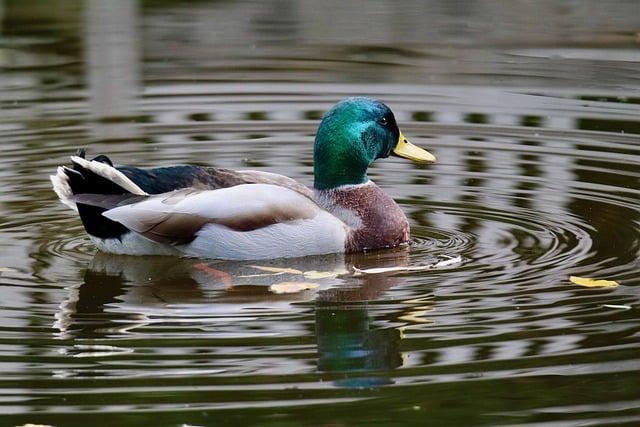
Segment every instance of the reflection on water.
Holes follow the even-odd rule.
[[[31,2],[0,0],[0,182],[0,420],[5,424],[210,425],[214,422],[246,425],[246,416],[258,424],[422,424],[427,415],[434,425],[637,424],[639,420],[638,293],[640,262],[640,124],[638,31],[640,19],[637,1],[567,3],[514,1],[506,4],[489,1],[326,2],[272,0],[265,2],[79,1]],[[190,163],[280,172],[308,184],[312,178],[311,140],[322,112],[342,97],[361,94],[378,97],[391,105],[406,135],[438,156],[439,163],[426,167],[389,159],[373,166],[370,176],[399,202],[411,221],[413,244],[404,250],[267,262],[267,266],[325,273],[367,267],[432,264],[441,255],[462,255],[465,262],[447,269],[365,277],[338,275],[310,279],[296,273],[266,274],[249,263],[167,258],[118,257],[95,253],[78,220],[57,202],[46,177],[79,146],[110,155],[116,162],[144,166]],[[566,281],[571,274],[616,279],[622,284],[614,290],[582,289]],[[319,286],[293,294],[275,294],[269,286],[302,280]]]
[[[365,301],[372,300],[399,281],[389,274],[365,276],[351,281],[346,275],[321,278],[313,282],[295,273],[263,272],[245,262],[213,262],[205,264],[197,260],[184,260],[156,257],[133,258],[98,253],[90,263],[79,286],[66,289],[68,294],[56,314],[57,339],[77,341],[99,340],[106,335],[114,338],[131,333],[136,328],[153,327],[159,323],[173,322],[206,328],[233,318],[249,321],[248,312],[267,309],[287,311],[292,302],[305,302],[305,311],[311,307],[314,318],[319,371],[343,374],[336,385],[361,387],[387,383],[388,379],[357,376],[351,379],[348,374],[392,369],[401,365],[399,346],[400,328],[376,328],[372,324]],[[327,256],[285,260],[288,269],[303,271],[342,272],[351,271],[352,266],[369,267],[371,260],[358,255],[348,256]],[[123,352],[134,352],[133,348],[79,344],[64,349],[62,353],[80,357],[102,357]],[[280,295],[270,292],[269,285],[295,281],[321,284],[320,289]],[[377,260],[376,266],[406,266],[407,249],[383,253]],[[249,337],[257,335],[246,330],[242,321],[236,326],[220,326],[212,336]],[[75,374],[58,371],[57,375],[69,377]],[[176,335],[190,334],[177,328]],[[262,325],[263,332],[269,329],[270,325]],[[280,334],[277,329],[270,334]]]
[[[85,53],[89,94],[89,113],[96,121],[93,127],[94,137],[104,139],[129,138],[136,134],[136,128],[130,120],[121,120],[116,124],[112,123],[105,126],[99,119],[111,117],[129,117],[135,114],[134,104],[138,94],[138,87],[140,60],[137,26],[137,4],[129,0],[102,1],[96,0],[88,0],[86,6],[85,29],[87,46]]]
[[[319,357],[318,366],[319,370],[327,372],[339,372],[347,374],[351,372],[388,371],[401,366],[402,362],[400,351],[400,332],[397,328],[377,329],[371,325],[371,320],[365,308],[359,307],[315,307],[316,327],[315,332],[317,339]],[[367,387],[388,384],[393,381],[386,377],[350,377],[346,375],[336,382],[337,385],[347,387]]]

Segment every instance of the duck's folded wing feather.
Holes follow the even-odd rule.
[[[309,219],[315,217],[323,211],[314,201],[296,191],[276,185],[264,184],[246,184],[215,190],[196,191],[192,189],[187,189],[145,198],[143,201],[113,208],[102,214],[108,218],[119,223],[151,240],[161,243],[184,244],[193,241],[201,229],[208,224],[217,224],[235,231],[250,231],[277,224]]]
[[[288,188],[312,198],[312,190],[289,177],[264,171],[246,170],[237,171],[221,168],[182,165],[149,169],[143,169],[123,166],[116,169],[149,194],[158,194],[191,187],[206,190],[210,190],[233,187],[238,185],[263,183],[276,185]]]

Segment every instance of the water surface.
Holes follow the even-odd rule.
[[[38,423],[54,425],[361,425],[637,425],[640,421],[640,325],[638,288],[640,264],[640,11],[636,1],[567,3],[514,1],[507,5],[490,2],[335,2],[289,1],[247,2],[89,1],[31,2],[0,0],[0,296],[0,420],[3,425]],[[79,147],[110,155],[115,162],[145,167],[185,163],[280,172],[310,185],[312,178],[312,140],[319,118],[336,100],[353,95],[375,96],[391,106],[406,136],[439,157],[436,165],[420,166],[395,158],[377,162],[369,176],[396,199],[410,218],[413,240],[409,248],[358,255],[267,261],[259,265],[310,271],[429,264],[445,256],[462,255],[463,263],[445,269],[392,275],[306,279],[298,274],[259,276],[252,263],[154,257],[121,257],[96,253],[77,218],[56,200],[47,177]],[[568,282],[569,275],[614,279],[621,283],[616,289],[584,289]],[[304,280],[319,284],[319,288],[284,296],[269,291],[269,284]]]

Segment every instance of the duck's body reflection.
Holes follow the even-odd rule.
[[[406,265],[408,257],[406,248],[372,255],[312,257],[267,263],[235,262],[205,262],[201,260],[155,257],[144,258],[97,254],[84,274],[84,283],[77,288],[71,288],[57,316],[56,327],[61,338],[88,339],[113,338],[139,327],[154,323],[171,322],[178,318],[184,321],[205,322],[208,316],[229,316],[228,322],[242,321],[241,313],[250,311],[255,320],[256,306],[268,313],[309,312],[309,303],[292,306],[292,302],[312,302],[315,329],[302,321],[307,334],[314,333],[318,352],[318,371],[344,374],[336,383],[341,386],[358,387],[389,383],[385,372],[402,365],[399,330],[392,327],[375,327],[365,302],[377,299],[382,292],[398,283],[399,279],[391,276],[375,275],[356,278],[346,275],[305,276],[299,272],[346,272],[354,265],[359,268]],[[304,289],[299,292],[278,294],[273,292],[273,286],[285,282],[297,284],[312,282],[318,288]],[[279,322],[294,322],[298,320],[280,320],[265,316],[265,323],[275,323],[270,327],[277,331]],[[285,267],[291,270],[272,270],[278,267]]]
[[[316,339],[319,357],[318,366],[319,370],[327,372],[358,373],[360,375],[352,377],[348,375],[344,378],[336,381],[339,385],[347,387],[362,387],[386,384],[391,381],[386,377],[382,376],[361,375],[372,371],[381,373],[399,367],[402,363],[400,352],[400,331],[394,328],[377,329],[373,326],[369,314],[364,306],[350,307],[329,306],[325,307],[316,305],[315,312]]]

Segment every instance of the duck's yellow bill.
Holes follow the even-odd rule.
[[[421,162],[436,162],[436,157],[432,154],[425,150],[409,142],[404,136],[401,131],[397,143],[392,152],[398,156],[406,158],[414,161]]]

